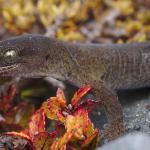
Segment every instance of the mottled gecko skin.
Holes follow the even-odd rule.
[[[108,139],[112,139],[123,133],[124,129],[123,122],[123,118],[121,106],[118,101],[117,97],[112,90],[125,89],[129,89],[145,87],[150,86],[150,42],[143,43],[123,44],[102,45],[96,44],[75,44],[67,42],[60,41],[39,35],[23,35],[25,36],[20,36],[0,42],[0,76],[23,76],[27,77],[38,76],[49,76],[56,79],[62,80],[66,80],[81,85],[89,84],[93,86],[93,92],[95,96],[96,100],[101,100],[104,105],[110,126],[105,133],[104,136],[108,138]]]

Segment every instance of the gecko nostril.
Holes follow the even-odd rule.
[[[50,55],[48,53],[45,57],[46,62],[50,57]]]

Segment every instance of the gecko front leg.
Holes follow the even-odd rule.
[[[97,82],[99,83],[93,83],[93,87],[94,87],[92,92],[96,98],[96,100],[101,100],[104,107],[105,111],[108,121],[108,126],[104,133],[103,137],[106,139],[111,140],[115,139],[116,138],[122,134],[123,134],[125,130],[124,128],[123,119],[123,115],[122,108],[120,102],[119,102],[116,94],[108,88],[106,86],[102,81]]]

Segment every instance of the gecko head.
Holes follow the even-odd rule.
[[[35,73],[37,74],[41,67],[42,69],[43,61],[42,57],[43,57],[45,52],[43,48],[42,50],[41,48],[43,37],[43,35],[41,39],[41,36],[29,35],[22,35],[24,36],[20,36],[9,39],[8,40],[0,41],[0,76],[26,76],[31,75]]]

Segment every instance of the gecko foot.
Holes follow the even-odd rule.
[[[105,133],[104,131],[103,138],[109,141],[113,140],[122,135],[124,135],[122,134],[126,131],[125,130],[123,123],[119,118],[118,120],[116,120],[112,122],[111,121],[111,125],[110,123],[104,125]]]

